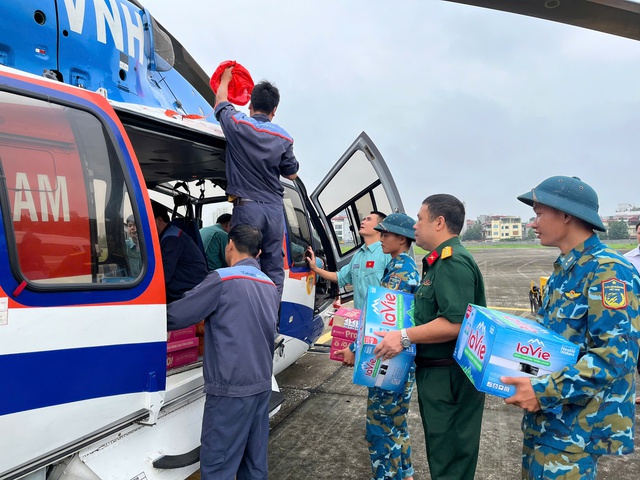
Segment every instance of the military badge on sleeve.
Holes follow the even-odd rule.
[[[616,278],[615,278],[602,282],[602,302],[604,307],[610,309],[621,309],[626,307],[628,303],[625,283]]]
[[[392,274],[389,279],[388,282],[387,288],[391,289],[392,290],[398,290],[402,281],[402,279],[396,274]]]

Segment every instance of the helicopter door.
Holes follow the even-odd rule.
[[[362,219],[374,210],[388,214],[404,210],[398,189],[382,156],[366,133],[362,132],[318,186],[310,196],[325,229],[329,234],[331,246],[338,269],[349,263],[358,248],[364,244],[358,232]]]

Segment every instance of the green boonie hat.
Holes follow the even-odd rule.
[[[389,215],[380,223],[373,228],[377,231],[384,232],[388,232],[404,236],[413,240],[415,239],[415,234],[413,228],[415,224],[415,220],[403,213],[394,213]]]
[[[576,177],[555,176],[547,179],[531,190],[517,197],[517,199],[526,204],[532,206],[537,203],[551,207],[581,219],[598,231],[607,231],[598,213],[599,206],[597,194],[593,188]]]

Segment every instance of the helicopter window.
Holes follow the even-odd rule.
[[[16,277],[35,285],[69,285],[99,283],[131,283],[140,271],[133,267],[125,249],[127,242],[123,216],[126,211],[132,211],[120,162],[100,121],[86,111],[0,91],[0,165],[2,169],[2,194],[9,202],[3,202],[3,215],[11,220],[12,231],[6,234],[12,259],[12,271]]]
[[[153,47],[154,49],[154,55],[156,66],[156,70],[161,72],[170,70],[173,68],[175,61],[175,54],[171,40],[169,36],[158,24],[153,18],[152,20],[152,24],[154,43]]]
[[[376,210],[387,214],[392,213],[388,198],[374,168],[362,150],[357,150],[340,169],[320,193],[318,199],[326,216],[330,221],[330,228],[334,243],[340,246],[338,255],[345,256],[364,243],[358,234],[361,221],[372,211]]]
[[[305,252],[312,242],[306,210],[298,192],[291,187],[285,186],[284,191],[284,204],[285,208],[289,249],[290,266],[295,266],[306,267]]]

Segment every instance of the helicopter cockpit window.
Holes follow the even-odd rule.
[[[175,61],[175,54],[171,40],[168,34],[163,30],[160,27],[154,19],[152,19],[152,26],[154,43],[153,47],[154,49],[154,57],[157,71],[168,71],[173,68]]]
[[[101,122],[90,113],[75,108],[0,91],[0,165],[2,169],[2,188],[9,204],[3,203],[3,216],[11,219],[13,231],[6,231],[14,276],[33,284],[44,285],[61,285],[116,283],[132,283],[137,275],[126,256],[123,214],[125,210],[132,211],[121,165]]]

